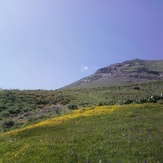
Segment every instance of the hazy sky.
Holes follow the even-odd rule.
[[[138,58],[143,59],[163,59],[163,0],[0,0],[0,88],[11,89],[55,89],[61,87],[77,80],[94,72],[96,69],[126,60]]]

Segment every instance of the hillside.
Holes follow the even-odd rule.
[[[150,102],[148,99],[152,100],[151,102],[157,102],[162,103],[162,101],[158,99],[159,95],[162,98],[161,94],[163,94],[163,81],[154,81],[156,82],[151,82],[125,86],[111,87],[101,87],[90,89],[92,88],[74,89],[62,89],[53,91],[39,90],[23,90],[25,91],[17,90],[6,90],[0,91],[0,130],[7,130],[13,127],[19,127],[40,121],[47,118],[51,117],[55,117],[66,113],[71,111],[75,105],[79,109],[84,107],[100,105],[111,105],[116,104],[135,103],[139,103]],[[151,99],[151,97],[156,97],[158,100]]]
[[[20,163],[32,162],[41,163],[39,162],[72,163],[77,163],[114,162],[124,162],[122,163],[131,162],[162,162],[162,143],[161,145],[162,135],[163,113],[161,104],[135,104],[133,105],[127,105],[119,106],[121,105],[109,106],[100,106],[82,109],[73,112],[56,118],[52,118],[33,125],[3,133],[0,133],[0,162],[22,162]]]
[[[52,91],[42,90],[0,90],[0,163],[7,162],[54,162],[58,163],[63,162],[73,163],[76,162],[80,163],[87,162],[87,163],[100,162],[162,162],[162,148],[161,144],[162,136],[162,127],[163,114],[162,110],[163,98],[163,66],[162,61],[152,61],[132,60],[97,70],[95,74],[85,79],[90,81],[84,81],[84,84],[79,83],[77,87],[73,84],[66,89],[50,90]],[[129,82],[130,77],[133,81]]]
[[[93,74],[80,80],[69,85],[63,88],[69,89],[76,88],[87,88],[104,87],[108,87],[124,85],[141,83],[146,82],[158,80],[163,80],[163,60],[146,60],[134,59],[136,60],[123,61],[125,62],[110,65],[110,66],[99,69]]]

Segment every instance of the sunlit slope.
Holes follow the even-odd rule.
[[[5,133],[1,133],[0,138],[0,161],[3,162],[58,162],[87,162],[89,159],[89,162],[107,162],[108,160],[111,162],[120,162],[118,161],[127,162],[142,162],[145,160],[148,162],[162,162],[161,154],[162,154],[161,144],[163,123],[163,111],[162,113],[163,106],[160,104],[146,104],[138,105],[126,105],[104,106],[92,108],[86,108],[82,110],[78,110],[66,115],[55,118],[49,119],[39,123],[19,129],[16,129]]]
[[[91,106],[102,105],[118,104],[122,104],[126,101],[130,100],[137,101],[137,102],[144,98],[148,99],[152,96],[160,96],[163,92],[163,81],[158,81],[156,82],[152,82],[135,85],[122,86],[118,87],[102,87],[91,89],[73,89],[69,90],[65,89],[53,91],[37,90],[26,90],[22,91],[18,90],[8,90],[0,91],[0,131],[8,129],[8,128],[21,127],[21,126],[36,122],[41,121],[50,117],[55,117],[66,112],[72,111],[68,106],[75,105],[80,108]],[[6,119],[13,121],[13,125],[6,126]]]

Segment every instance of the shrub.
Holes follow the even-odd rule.
[[[6,118],[10,116],[10,113],[7,111],[3,111],[2,113],[1,111],[1,116]]]
[[[138,86],[136,86],[132,89],[136,90],[140,90],[140,87]]]
[[[125,104],[129,104],[133,103],[133,100],[129,100],[131,99],[127,100],[123,103]]]
[[[79,109],[78,108],[78,106],[74,104],[70,104],[69,106],[68,104],[68,109],[73,110]]]
[[[2,126],[5,128],[9,128],[13,127],[15,123],[14,122],[12,119],[8,119],[6,120],[2,123]]]
[[[99,102],[98,106],[102,106],[107,105],[110,103],[103,102]]]
[[[35,119],[31,116],[28,117],[28,122],[31,122]]]
[[[0,112],[7,109],[7,107],[3,105],[1,105],[0,108]]]
[[[8,110],[10,114],[19,114],[21,110],[18,108],[11,108]]]
[[[59,106],[54,106],[54,109],[57,115],[58,114],[62,111],[63,108]]]
[[[99,102],[98,106],[102,106],[105,105],[101,102]]]

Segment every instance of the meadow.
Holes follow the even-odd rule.
[[[0,133],[0,162],[9,162],[14,163],[18,162],[23,163],[27,162],[38,163],[42,162],[57,163],[72,163],[76,162],[81,163],[94,163],[99,162],[103,163],[116,162],[138,162],[159,162],[163,162],[162,154],[163,152],[162,148],[163,128],[163,108],[162,104],[156,103],[144,104],[116,105],[110,106],[99,106],[87,107],[62,115],[39,122],[34,124]]]

